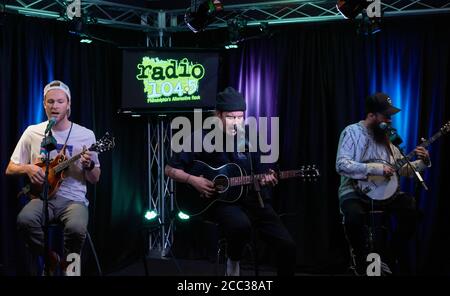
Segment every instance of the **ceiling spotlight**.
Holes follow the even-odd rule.
[[[227,22],[227,26],[229,35],[229,40],[231,44],[236,44],[245,39],[243,35],[245,29],[247,25],[247,21],[244,19],[240,17],[236,17],[231,19],[230,18]]]
[[[69,28],[69,33],[76,35],[80,35],[85,34],[87,30],[86,25],[83,20],[83,19],[78,17],[74,17],[72,21],[70,21]]]
[[[336,6],[337,10],[347,19],[353,19],[366,8],[371,3],[366,0],[338,0]]]
[[[367,17],[363,14],[357,30],[358,33],[362,35],[368,36],[373,35],[381,31],[381,18],[377,17],[375,17],[371,18]]]
[[[195,33],[203,30],[213,21],[215,16],[222,11],[223,11],[223,7],[222,3],[218,0],[212,0],[200,1],[201,3],[197,6],[197,1],[193,0],[190,8],[188,8],[184,16],[185,22],[190,29]]]
[[[87,28],[87,24],[85,19],[77,17],[74,17],[72,21],[70,21],[69,29],[69,33],[74,35],[80,38],[80,43],[84,43],[88,44],[92,43],[93,39],[88,32]]]
[[[379,18],[371,18],[370,20],[369,31],[372,35],[377,33],[381,31],[381,19]]]

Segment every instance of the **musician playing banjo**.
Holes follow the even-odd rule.
[[[336,170],[342,176],[338,193],[341,212],[343,213],[346,233],[356,258],[356,270],[358,274],[366,274],[367,259],[368,251],[367,239],[368,211],[379,210],[396,216],[397,226],[393,234],[391,251],[392,255],[389,259],[381,258],[382,262],[391,263],[391,267],[397,268],[393,271],[400,274],[411,273],[407,252],[408,242],[414,234],[418,215],[417,214],[415,198],[411,195],[398,190],[397,175],[413,177],[414,171],[406,164],[397,170],[394,165],[403,157],[398,148],[392,142],[388,132],[391,122],[391,116],[397,113],[401,110],[394,107],[388,95],[383,93],[376,93],[366,98],[366,119],[348,126],[342,131],[339,142],[336,163]],[[428,151],[424,148],[419,146],[414,150],[418,159],[410,163],[420,172],[431,165]],[[382,196],[394,185],[395,193],[390,196]],[[358,182],[366,184],[358,187]],[[393,261],[397,263],[393,267]]]
[[[295,244],[289,233],[272,207],[270,203],[268,194],[264,194],[264,187],[276,185],[278,181],[272,169],[269,174],[258,180],[262,187],[261,194],[265,200],[262,208],[254,191],[250,190],[248,195],[241,198],[235,203],[215,203],[205,214],[206,219],[216,221],[224,234],[227,241],[227,268],[226,275],[235,276],[241,275],[239,263],[246,243],[250,241],[252,227],[252,223],[267,243],[272,246],[277,255],[278,262],[277,271],[279,275],[294,275],[296,250]],[[187,169],[192,166],[193,162],[199,160],[211,166],[218,167],[232,163],[236,164],[248,173],[251,171],[250,156],[252,160],[252,165],[255,173],[266,173],[256,152],[246,153],[237,152],[236,145],[233,152],[227,152],[225,148],[221,151],[206,152],[204,149],[200,152],[184,152],[175,153],[166,167],[166,174],[171,178],[180,183],[188,183],[202,195],[196,198],[213,199],[216,192],[212,182],[204,177],[189,174]],[[224,137],[236,137],[236,126],[244,126],[244,113],[246,105],[243,95],[229,86],[222,92],[217,95],[215,115],[220,119]],[[203,131],[203,137],[207,133]]]
[[[43,169],[35,164],[41,161],[44,152],[41,146],[45,131],[49,126],[57,143],[56,148],[50,154],[50,158],[54,158],[60,153],[71,156],[82,152],[84,145],[88,147],[96,142],[94,132],[69,120],[71,103],[71,95],[69,87],[61,81],[55,80],[46,85],[43,92],[44,98],[43,105],[49,121],[44,122],[27,127],[16,146],[6,170],[6,175],[23,175],[28,176],[32,184],[38,185],[43,184],[45,175]],[[73,253],[80,254],[86,235],[88,220],[88,201],[86,197],[86,181],[95,184],[100,178],[100,165],[96,152],[85,151],[78,160],[65,171],[64,179],[55,194],[49,198],[49,221],[61,221],[64,225],[64,247],[65,259],[68,254]],[[28,246],[34,255],[42,255],[44,248],[44,236],[42,227],[44,222],[43,213],[43,201],[37,197],[29,201],[21,211],[17,217],[18,230],[23,235]],[[60,257],[54,252],[50,251],[51,262],[56,263]],[[48,124],[53,121],[53,125]]]

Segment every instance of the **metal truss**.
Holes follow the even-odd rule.
[[[226,27],[229,19],[239,16],[247,20],[247,25],[258,25],[262,23],[275,24],[310,22],[316,22],[343,19],[335,7],[337,0],[296,0],[274,1],[256,1],[252,3],[229,5],[223,0],[224,8],[223,14],[217,17],[215,21],[207,27],[210,29]],[[164,44],[171,41],[164,36],[168,31],[189,30],[184,23],[184,15],[187,9],[163,10],[148,9],[134,1],[127,1],[134,4],[124,4],[110,1],[94,0],[81,0],[82,14],[87,15],[98,24],[148,32],[159,31],[161,36],[153,39],[158,44]],[[387,17],[403,15],[415,15],[435,13],[450,13],[450,0],[381,0],[383,16]],[[72,1],[66,0],[7,0],[6,11],[15,12],[26,15],[51,18],[63,20],[67,20],[65,14],[67,6]]]
[[[209,28],[226,27],[228,20],[238,17],[246,20],[249,26],[265,23],[270,24],[280,24],[310,22],[318,22],[344,19],[342,15],[337,11],[336,5],[337,1],[323,0],[290,0],[285,1],[275,1],[257,2],[253,4],[243,4],[224,6],[224,12],[222,16],[217,17],[215,21],[207,27]],[[389,17],[403,15],[417,15],[435,13],[450,13],[450,0],[381,0],[381,6],[383,17]],[[180,10],[168,11],[169,14],[180,13],[184,12]]]
[[[165,176],[164,172],[166,161],[172,155],[170,144],[172,136],[172,132],[169,119],[163,115],[156,115],[156,118],[149,117],[147,128],[148,150],[148,160],[149,192],[148,201],[150,210],[156,210],[158,214],[158,229],[149,234],[149,252],[151,256],[157,255],[163,257],[167,255],[172,245],[173,239],[174,216],[173,181]]]
[[[81,0],[81,12],[82,16],[88,16],[98,24],[117,27],[126,29],[130,29],[146,31],[158,29],[158,22],[159,12],[155,10],[150,9],[140,6],[131,4],[124,4],[116,2],[99,0]],[[69,20],[66,16],[67,6],[71,4],[73,0],[8,0],[6,6],[6,10],[10,12],[16,12],[23,15],[62,20]],[[132,3],[135,1],[128,1],[128,3]]]

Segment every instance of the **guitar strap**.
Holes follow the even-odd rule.
[[[62,148],[59,153],[60,155],[64,155],[65,153],[65,149],[67,145],[68,140],[72,130],[73,124],[73,122],[71,122],[71,124],[69,132],[67,136],[64,144]]]
[[[391,144],[390,140],[386,145],[386,149],[388,153],[388,155],[392,156],[393,162],[393,164],[395,164],[397,160],[396,161],[395,157]]]

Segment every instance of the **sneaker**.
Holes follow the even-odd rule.
[[[240,274],[240,262],[238,261],[234,261],[228,258],[226,266],[226,271],[225,276],[239,276]]]
[[[61,261],[60,257],[57,253],[53,251],[49,251],[49,264],[50,262],[49,271],[48,269],[49,274],[46,274],[45,262],[44,263],[42,274],[42,276],[53,276],[56,274],[57,268],[61,266]],[[44,260],[45,261],[45,257]]]

